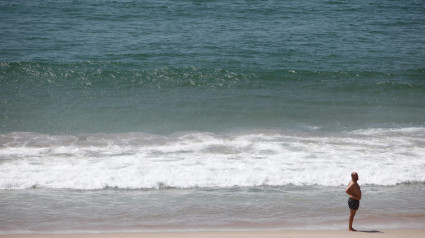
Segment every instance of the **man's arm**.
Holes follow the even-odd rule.
[[[350,197],[354,199],[359,200],[360,198],[359,199],[359,194],[357,192],[355,188],[355,184],[353,183],[351,184],[347,187],[346,192],[349,196]]]
[[[350,184],[347,188],[345,192],[349,195],[351,196],[352,194],[352,190],[353,184]]]

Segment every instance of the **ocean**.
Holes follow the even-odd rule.
[[[329,0],[284,1],[162,0],[100,0],[16,1],[0,0],[0,234],[41,233],[113,232],[276,229],[281,230],[342,230],[347,228],[349,210],[345,190],[353,171],[358,172],[363,195],[354,223],[356,228],[374,230],[406,228],[425,229],[425,2],[420,0],[361,1]]]

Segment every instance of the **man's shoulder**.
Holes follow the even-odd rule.
[[[359,184],[355,182],[355,183],[352,184],[353,189],[358,190],[356,191],[361,191]]]

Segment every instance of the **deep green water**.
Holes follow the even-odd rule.
[[[167,134],[179,131],[226,131],[263,128],[345,130],[370,128],[423,126],[425,122],[425,3],[421,1],[157,1],[0,1],[0,132],[25,131],[58,134],[104,132],[143,132]]]
[[[425,70],[406,70],[389,73],[384,72],[352,71],[335,72],[325,71],[299,71],[285,70],[263,71],[247,69],[243,72],[233,70],[190,67],[175,68],[165,67],[149,70],[132,63],[4,63],[1,67],[1,132],[26,131],[46,133],[83,133],[106,132],[111,133],[128,132],[169,133],[192,130],[201,131],[226,131],[258,129],[305,129],[342,130],[388,127],[412,127],[424,125],[425,103]]]

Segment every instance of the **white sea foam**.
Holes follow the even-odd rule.
[[[0,140],[0,189],[23,189],[35,187],[51,188],[100,189],[108,187],[135,189],[145,188],[176,187],[180,188],[203,187],[257,186],[266,185],[277,186],[290,184],[297,185],[312,185],[335,186],[347,184],[351,171],[359,171],[361,184],[390,185],[409,182],[425,182],[425,128],[405,128],[403,129],[375,129],[336,133],[272,131],[260,131],[234,134],[194,133],[186,133],[164,136],[137,133],[119,134],[100,134],[69,136],[56,136],[19,132],[1,135]]]

